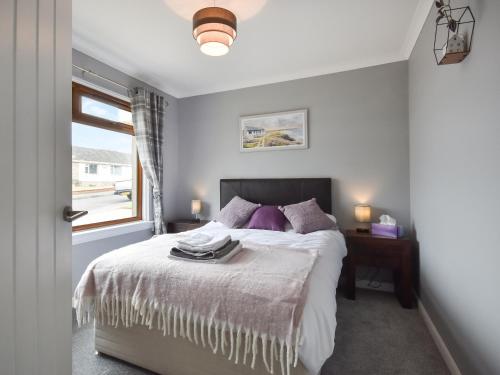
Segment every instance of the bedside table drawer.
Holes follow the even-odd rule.
[[[400,257],[402,254],[410,249],[409,243],[402,241],[381,239],[375,238],[374,240],[368,241],[364,239],[349,239],[347,244],[349,248],[353,253],[358,254],[378,256],[393,256]]]
[[[356,264],[366,266],[376,267],[385,268],[383,267],[390,268],[399,268],[401,260],[400,257],[396,256],[377,255],[373,254],[372,255],[366,254],[357,254],[351,256]]]
[[[178,233],[187,231],[199,228],[209,222],[205,220],[198,221],[181,220],[177,221],[167,222],[167,233]]]

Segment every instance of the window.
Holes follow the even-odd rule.
[[[88,174],[97,174],[97,164],[89,164],[85,165],[85,173]]]
[[[85,86],[73,82],[72,162],[72,204],[74,210],[87,210],[89,214],[74,222],[73,229],[75,231],[118,224],[142,219],[142,170],[138,158],[130,107],[129,103]]]
[[[121,175],[121,166],[119,165],[111,165],[111,174],[116,175]]]

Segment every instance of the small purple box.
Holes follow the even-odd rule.
[[[402,237],[403,235],[403,228],[402,226],[398,226],[388,225],[377,223],[372,223],[371,226],[371,234],[375,236],[381,236],[391,238],[395,238]]]

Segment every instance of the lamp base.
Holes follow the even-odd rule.
[[[370,229],[366,228],[356,228],[356,232],[359,233],[364,233],[368,234],[370,233]]]

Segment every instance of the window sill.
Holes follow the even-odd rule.
[[[92,229],[72,233],[72,245],[77,245],[85,243],[99,240],[113,237],[126,234],[147,230],[152,230],[153,226],[153,221],[138,221],[140,222],[135,222],[117,225],[108,227]]]

